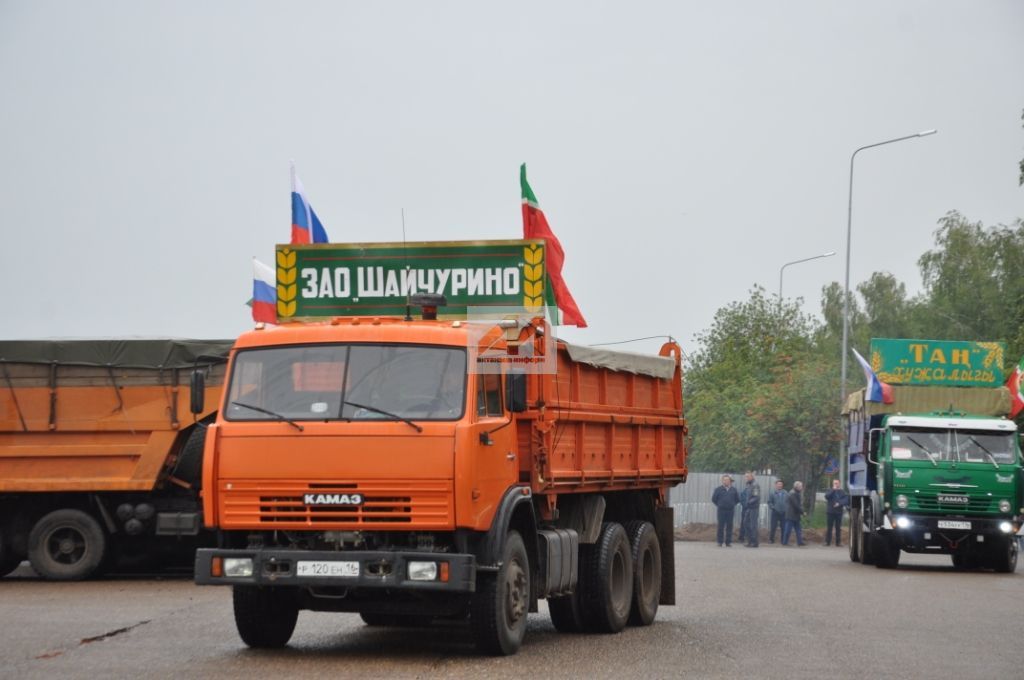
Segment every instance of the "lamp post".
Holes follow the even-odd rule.
[[[840,403],[841,409],[845,404],[846,392],[847,362],[849,335],[849,289],[852,219],[852,198],[854,161],[859,152],[868,149],[916,138],[932,135],[936,133],[936,128],[859,147],[851,154],[850,165],[848,201],[848,222],[847,226],[845,276],[843,294],[843,318],[842,341]],[[844,442],[841,442],[839,453],[842,479],[844,487],[848,487]]]
[[[818,255],[797,260],[786,263],[780,267],[779,280],[778,305],[781,308],[783,286],[783,273],[785,268],[791,265],[802,263],[818,259],[830,257],[836,255],[836,251],[830,251],[825,253]]]

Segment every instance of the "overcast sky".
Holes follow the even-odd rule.
[[[591,328],[560,334],[586,344],[672,333],[691,351],[693,335],[710,324],[715,311],[760,284],[775,295],[782,263],[835,249],[837,256],[787,268],[783,295],[804,297],[808,311],[818,313],[821,286],[843,278],[849,157],[856,147],[932,128],[939,134],[862,152],[856,160],[851,280],[888,270],[919,291],[916,260],[931,244],[936,221],[953,208],[990,226],[1024,217],[1024,189],[1017,187],[1017,164],[1024,155],[1024,2],[508,2],[71,2],[0,0],[0,194],[3,262],[0,281],[7,309],[0,323],[0,338],[145,335],[232,337],[250,326],[251,256],[271,262],[274,245],[290,237],[289,160],[294,159],[313,206],[335,242],[400,241],[403,207],[410,241],[520,238],[518,164],[527,161],[532,186],[567,254],[565,276]]]

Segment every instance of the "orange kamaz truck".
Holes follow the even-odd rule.
[[[0,577],[9,574],[27,557],[35,571],[48,580],[83,579],[110,565],[124,564],[160,566],[174,560],[188,564],[203,532],[199,496],[204,428],[213,411],[202,409],[190,415],[189,377],[197,370],[204,375],[205,397],[212,405],[220,396],[226,358],[232,341],[160,339],[0,341]]]
[[[206,434],[203,479],[203,519],[217,534],[217,547],[197,550],[195,576],[198,584],[231,586],[238,634],[249,647],[280,647],[290,641],[300,610],[358,613],[371,626],[427,625],[440,620],[467,621],[478,647],[491,654],[515,654],[524,638],[528,614],[545,598],[552,622],[559,631],[617,632],[627,625],[651,625],[660,604],[674,604],[675,569],[669,488],[686,480],[687,431],[683,413],[680,346],[669,341],[656,357],[579,347],[552,338],[544,321],[496,323],[490,329],[467,321],[357,316],[261,328],[242,334],[231,351],[223,400]],[[475,370],[470,350],[480,337],[512,358],[490,373]],[[534,357],[553,352],[553,372],[522,372],[515,360],[528,346]]]

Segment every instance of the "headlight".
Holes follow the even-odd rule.
[[[432,581],[437,579],[438,568],[436,562],[410,561],[408,564],[408,576],[409,580],[418,581]]]
[[[909,500],[907,496],[901,494],[896,497],[896,504],[898,508],[903,509],[907,508],[909,504]]]
[[[903,529],[907,528],[911,526],[911,522],[908,518],[903,516],[895,517],[895,523],[897,527]]]
[[[1010,512],[1011,506],[1010,502],[1005,499],[999,501],[998,507],[1000,512],[1006,513]]]
[[[1013,527],[1011,523],[1007,521],[1003,521],[999,525],[1000,530],[1005,533],[1010,533],[1013,531]]]
[[[224,558],[224,575],[227,577],[250,577],[253,573],[253,562],[252,558]]]

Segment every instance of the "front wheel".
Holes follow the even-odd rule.
[[[279,648],[285,646],[290,639],[296,626],[299,609],[296,594],[293,590],[285,588],[262,588],[251,586],[233,586],[234,617],[239,635],[245,644],[254,648]]]
[[[991,557],[991,565],[994,570],[999,573],[1012,573],[1016,570],[1018,555],[1018,542],[1016,536],[1010,536],[996,542],[993,553]]]
[[[530,595],[530,566],[524,543],[519,533],[515,531],[508,532],[497,573],[479,573],[476,592],[473,598],[471,612],[471,621],[477,647],[483,652],[494,655],[511,655],[517,652],[525,636]]]
[[[901,551],[899,546],[893,538],[885,534],[877,533],[871,537],[874,543],[872,550],[876,560],[875,567],[882,569],[894,569],[898,567]]]
[[[860,521],[860,513],[859,509],[851,508],[850,513],[850,529],[847,543],[848,547],[850,560],[853,562],[860,562],[861,557],[860,552],[860,542],[859,531],[861,526]]]

